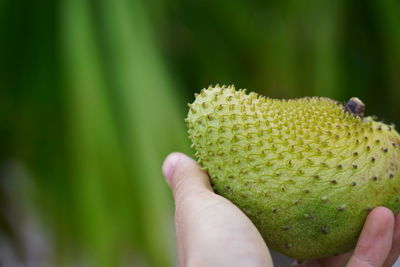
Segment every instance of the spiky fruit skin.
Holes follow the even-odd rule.
[[[204,88],[190,107],[187,120],[190,138],[196,151],[196,156],[209,174],[214,190],[238,206],[254,223],[264,238],[269,247],[296,259],[308,259],[319,258],[342,253],[354,248],[367,215],[372,208],[382,206],[390,208],[394,213],[398,213],[400,208],[400,148],[400,137],[393,127],[377,122],[370,118],[361,118],[345,111],[342,104],[326,98],[306,98],[291,100],[279,100],[266,98],[254,93],[246,94],[244,90],[237,91],[232,87],[217,87]]]

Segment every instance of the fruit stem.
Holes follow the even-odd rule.
[[[345,107],[345,111],[353,115],[353,116],[363,118],[364,113],[365,109],[365,105],[360,99],[356,97],[352,97],[346,104]]]

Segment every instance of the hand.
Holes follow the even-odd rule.
[[[201,170],[199,164],[182,153],[172,153],[166,159],[163,166],[163,172],[173,192],[175,203],[175,221],[179,266],[200,266],[204,267],[213,266],[221,267],[226,266],[273,266],[269,251],[262,237],[251,221],[233,204],[228,200],[214,193],[211,187],[207,173]],[[382,207],[377,207],[368,216],[356,248],[353,253],[349,253],[338,256],[304,262],[301,266],[339,266],[348,262],[348,266],[356,267],[391,266],[396,260],[400,253],[400,216],[397,216],[395,221],[393,214],[389,209]]]

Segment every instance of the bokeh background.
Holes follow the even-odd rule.
[[[400,2],[395,0],[365,1],[323,0],[288,1],[174,0],[46,0],[22,1],[0,0],[0,266],[176,266],[173,226],[173,201],[161,173],[162,160],[171,151],[181,151],[191,154],[184,124],[187,108],[186,103],[193,101],[193,93],[211,84],[233,84],[271,97],[290,98],[309,96],[327,96],[343,102],[356,95],[366,103],[366,114],[374,114],[389,123],[400,124]]]

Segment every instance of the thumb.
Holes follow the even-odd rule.
[[[178,255],[180,266],[186,266],[186,262],[194,251],[201,251],[202,243],[200,241],[204,239],[204,231],[201,230],[205,227],[200,227],[193,219],[212,201],[209,195],[213,195],[209,179],[206,172],[202,171],[200,165],[195,161],[184,154],[175,152],[169,155],[165,160],[162,169],[167,182],[172,190],[175,201],[175,224],[177,244]]]
[[[169,155],[165,160],[162,169],[167,182],[171,188],[175,199],[183,197],[186,195],[191,195],[200,192],[208,191],[212,191],[208,175],[205,171],[201,170],[201,166],[195,161],[189,157],[182,153],[174,152]]]

